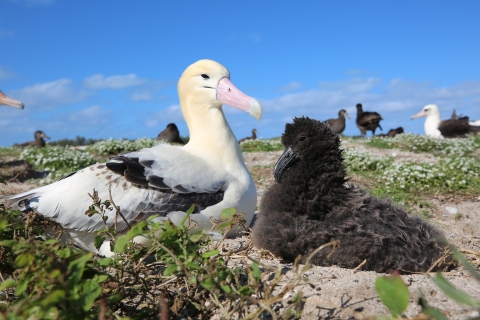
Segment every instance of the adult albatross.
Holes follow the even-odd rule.
[[[88,194],[96,190],[100,199],[109,200],[109,188],[111,188],[112,197],[125,217],[132,225],[154,214],[159,214],[164,219],[168,218],[177,225],[182,221],[186,211],[192,204],[196,205],[195,213],[191,215],[191,220],[197,224],[195,230],[210,229],[211,225],[210,218],[219,219],[222,209],[233,207],[240,213],[245,213],[245,219],[249,225],[256,209],[256,188],[253,180],[245,165],[239,145],[223,113],[222,104],[225,103],[247,112],[258,120],[263,112],[258,101],[244,94],[232,84],[228,70],[219,63],[209,60],[200,60],[187,68],[183,73],[178,83],[178,91],[182,113],[190,132],[190,141],[183,147],[164,144],[114,157],[105,164],[93,165],[57,182],[25,193],[4,197],[6,203],[14,209],[31,210],[60,224],[78,246],[93,252],[97,251],[94,245],[95,231],[105,227],[99,214],[88,217],[85,213],[92,201]],[[105,242],[99,250],[99,254],[110,255],[109,244]],[[107,224],[113,227],[115,223],[115,212],[108,212]],[[116,223],[118,232],[126,230],[127,226],[120,218]]]
[[[412,120],[423,116],[426,117],[424,125],[425,133],[428,136],[438,138],[451,138],[464,137],[468,134],[476,134],[480,132],[480,121],[469,121],[469,118],[465,116],[461,117],[453,118],[445,120],[441,120],[440,112],[438,106],[434,104],[428,104],[419,112],[411,117]]]
[[[14,107],[20,109],[24,109],[24,103],[21,102],[10,98],[7,96],[0,90],[0,105],[6,105]]]

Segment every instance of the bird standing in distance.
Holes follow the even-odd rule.
[[[359,128],[362,136],[365,136],[367,133],[367,131],[372,131],[373,136],[377,127],[383,130],[379,123],[383,119],[379,113],[375,112],[363,111],[363,107],[360,103],[356,105],[357,111],[356,123],[358,128]]]
[[[335,133],[340,134],[345,130],[346,125],[346,121],[345,117],[349,118],[350,120],[350,117],[345,109],[341,109],[338,113],[339,117],[336,119],[329,119],[325,121],[326,124],[327,122]]]
[[[5,105],[12,106],[12,107],[20,109],[24,109],[24,103],[20,101],[10,98],[6,95],[0,90],[0,105]]]
[[[160,215],[153,220],[169,220],[178,226],[183,221],[189,208],[195,203],[195,212],[188,217],[192,223],[191,232],[212,229],[212,220],[220,220],[222,209],[235,208],[238,213],[243,214],[248,226],[256,209],[257,198],[255,184],[245,164],[240,147],[223,113],[222,104],[227,104],[246,112],[259,120],[262,114],[261,106],[258,101],[242,93],[230,80],[230,73],[223,65],[211,60],[200,60],[188,67],[183,73],[178,83],[178,89],[181,111],[190,132],[190,141],[184,146],[162,144],[113,157],[106,163],[92,165],[49,185],[20,194],[2,197],[6,208],[34,213],[61,225],[63,240],[71,239],[80,248],[107,256],[112,255],[109,241],[105,241],[98,251],[95,246],[96,231],[104,229],[106,224],[109,228],[115,227],[118,233],[127,232],[129,227],[153,215]],[[85,212],[93,202],[89,194],[95,190],[102,201],[113,198],[126,221],[117,218],[115,210],[106,211],[106,221],[98,213],[88,217]],[[135,241],[151,245],[145,238],[139,238]],[[238,231],[235,227],[230,236]],[[211,139],[212,135],[220,138]]]
[[[166,128],[162,132],[158,134],[157,139],[158,140],[180,144],[185,145],[184,141],[181,139],[179,131],[177,127],[174,123],[169,123]]]
[[[239,140],[239,143],[241,143],[245,141],[252,140],[256,140],[257,138],[258,131],[256,129],[252,129],[252,136],[243,138]]]
[[[277,162],[274,169],[274,176],[276,180],[265,193],[260,206],[260,212],[253,228],[253,242],[256,247],[266,249],[289,262],[293,262],[300,254],[302,263],[316,249],[322,245],[336,240],[340,240],[340,246],[330,255],[331,250],[327,248],[316,253],[311,260],[314,265],[327,266],[337,265],[346,268],[355,268],[366,260],[360,269],[381,272],[389,272],[397,269],[404,272],[415,272],[426,271],[444,252],[444,247],[437,241],[443,234],[433,226],[417,216],[410,216],[403,207],[393,204],[389,199],[378,199],[356,187],[346,184],[347,180],[339,137],[329,126],[319,121],[303,117],[294,119],[294,124],[287,124],[281,140],[286,149]]]
[[[474,121],[469,121],[469,117],[464,116],[453,119],[453,114],[451,119],[442,120],[438,106],[434,104],[428,104],[419,112],[411,117],[412,120],[424,116],[426,117],[424,125],[425,134],[430,137],[439,138],[464,138],[468,134],[476,134],[480,132],[480,120]]]
[[[26,142],[21,144],[17,144],[13,145],[16,147],[20,147],[22,148],[30,146],[35,147],[41,148],[46,146],[46,142],[45,142],[44,138],[49,139],[50,139],[50,137],[40,130],[37,130],[34,134],[35,141]]]

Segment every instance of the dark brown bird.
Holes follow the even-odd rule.
[[[404,129],[401,127],[399,127],[395,129],[390,129],[387,134],[381,134],[375,135],[378,137],[394,137],[398,134],[400,134],[404,133]]]
[[[281,139],[286,149],[275,165],[274,174],[276,181],[267,191],[263,197],[258,218],[253,228],[253,241],[256,247],[266,249],[287,261],[292,262],[301,254],[303,262],[319,246],[338,239],[341,245],[327,258],[332,249],[325,249],[318,252],[311,261],[314,265],[327,266],[336,265],[346,268],[355,268],[366,259],[360,269],[387,272],[397,269],[404,272],[418,272],[427,270],[444,253],[444,246],[437,241],[443,237],[441,232],[418,216],[410,216],[403,207],[393,204],[389,199],[379,199],[352,185],[347,185],[346,171],[344,166],[339,136],[333,132],[329,126],[319,121],[303,117],[294,119],[294,124],[287,124]]]
[[[456,109],[454,109],[451,116],[451,119],[456,120],[458,117],[456,113]]]
[[[23,102],[16,100],[12,99],[7,96],[0,90],[0,105],[6,105],[14,107],[20,109],[24,109],[24,105]]]
[[[372,131],[373,136],[377,127],[383,130],[379,122],[383,119],[379,113],[375,112],[364,111],[361,103],[356,105],[357,110],[357,114],[356,121],[357,127],[360,129],[362,136],[366,136],[367,131]]]
[[[346,125],[346,121],[345,117],[349,118],[350,120],[350,117],[345,109],[341,109],[338,113],[339,117],[336,119],[329,119],[325,121],[325,122],[329,124],[331,128],[335,133],[340,134],[345,130]]]
[[[185,145],[185,143],[180,137],[179,131],[177,127],[174,123],[169,123],[165,129],[157,136],[157,140],[161,140],[169,142],[178,143],[184,145]]]
[[[252,136],[243,138],[239,140],[239,143],[250,140],[256,140],[257,138],[258,131],[255,129],[253,129],[252,132]]]
[[[46,143],[44,139],[44,138],[49,139],[50,139],[50,137],[40,130],[38,130],[34,133],[35,141],[26,142],[21,144],[15,144],[14,146],[23,148],[29,146],[41,148],[41,147],[45,147]]]

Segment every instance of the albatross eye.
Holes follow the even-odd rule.
[[[210,79],[210,77],[206,74],[201,74],[202,78],[206,80],[206,79]]]
[[[304,143],[306,141],[306,137],[305,136],[301,136],[303,137],[300,137],[298,141],[302,143]]]

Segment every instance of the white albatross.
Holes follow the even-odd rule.
[[[84,213],[93,202],[88,194],[96,190],[100,199],[109,200],[109,187],[114,200],[129,223],[133,225],[137,222],[157,213],[164,219],[168,218],[178,225],[191,205],[196,203],[195,212],[190,219],[197,224],[196,230],[212,228],[210,218],[219,219],[222,209],[233,207],[240,213],[244,213],[248,225],[251,221],[256,207],[256,188],[253,180],[245,165],[239,145],[223,113],[222,104],[227,104],[247,112],[259,120],[262,112],[258,101],[244,94],[232,84],[228,70],[217,62],[209,60],[201,60],[187,67],[178,83],[178,88],[181,110],[190,132],[190,141],[182,147],[163,144],[114,157],[109,162],[90,166],[52,184],[20,194],[4,197],[5,203],[14,209],[31,210],[61,225],[76,245],[86,250],[110,256],[109,242],[104,243],[98,252],[94,245],[95,231],[103,229],[104,225],[99,215],[88,216]],[[117,219],[117,231],[123,232],[127,227],[123,220]],[[110,227],[115,224],[115,212],[109,212],[107,222]]]
[[[12,99],[7,96],[0,90],[0,105],[7,105],[16,108],[20,109],[24,109],[24,103],[20,101]]]
[[[439,138],[451,138],[464,137],[468,134],[475,134],[480,132],[480,120],[470,121],[468,117],[457,117],[445,120],[441,120],[440,112],[438,106],[434,104],[428,104],[419,112],[411,117],[412,120],[423,116],[426,117],[424,125],[425,134],[430,137]]]

